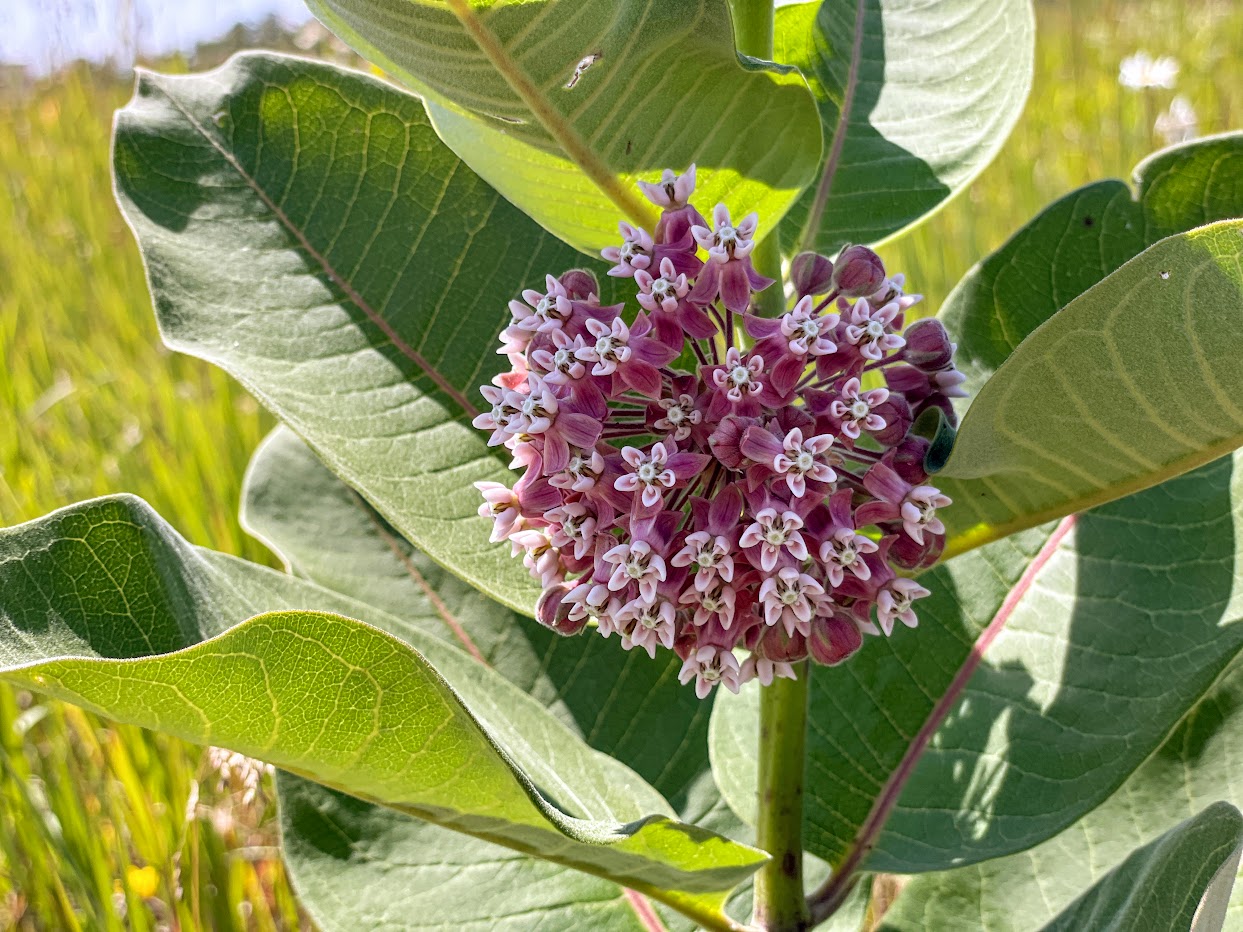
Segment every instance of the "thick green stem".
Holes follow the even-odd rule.
[[[773,857],[756,875],[755,890],[754,923],[767,932],[802,932],[810,927],[809,913],[804,897],[802,870],[803,853],[802,834],[805,743],[808,708],[808,665],[806,660],[794,665],[797,679],[778,679],[761,691],[759,749],[757,845]]]
[[[730,6],[733,20],[736,47],[742,54],[766,60],[772,60],[774,32],[774,0],[731,0]],[[781,278],[781,251],[776,229],[759,231],[763,238],[758,241],[751,257],[754,267],[762,274],[776,280],[772,286],[755,296],[754,302],[757,311],[764,316],[778,316],[785,312],[785,299]]]

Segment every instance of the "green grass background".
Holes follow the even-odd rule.
[[[272,556],[240,530],[236,516],[240,482],[249,454],[272,420],[219,370],[161,347],[135,246],[112,200],[107,159],[111,114],[129,95],[128,81],[79,66],[32,87],[9,82],[0,92],[0,525],[13,524],[87,497],[126,489],[148,500],[193,542],[271,564]],[[220,786],[201,749],[133,728],[116,726],[74,708],[0,686],[0,929],[307,929],[275,850],[274,808],[264,794],[248,803],[234,786]],[[1127,177],[1134,163],[1161,144],[1152,121],[1177,92],[1191,100],[1203,134],[1243,127],[1243,5],[1231,0],[1060,0],[1040,3],[1036,79],[1027,109],[1001,156],[971,188],[918,230],[881,250],[891,269],[905,271],[931,313],[966,269],[1001,242],[1045,203],[1081,184],[1104,177]],[[1176,56],[1182,66],[1176,91],[1131,92],[1116,83],[1120,59],[1139,49]],[[182,71],[176,59],[159,66]]]

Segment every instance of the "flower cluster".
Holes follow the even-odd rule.
[[[577,634],[593,622],[599,633],[654,654],[663,646],[683,659],[682,676],[704,698],[718,682],[735,691],[743,681],[794,675],[791,664],[803,658],[834,665],[860,649],[863,634],[891,634],[895,623],[917,625],[912,603],[929,591],[902,573],[935,563],[944,547],[944,527],[936,515],[950,500],[929,483],[923,465],[929,442],[911,433],[912,422],[928,407],[940,407],[951,420],[962,377],[953,366],[954,347],[939,321],[922,319],[904,328],[904,314],[918,301],[869,249],[848,246],[835,260],[805,252],[791,264],[794,307],[776,319],[751,314],[752,294],[774,285],[752,267],[756,216],[735,223],[723,204],[707,220],[688,202],[696,180],[694,168],[640,187],[663,212],[653,234],[622,222],[622,244],[603,250],[612,277],[633,280],[638,309],[602,304],[594,276],[574,269],[513,301],[501,348],[512,367],[481,389],[490,407],[473,422],[510,450],[521,477],[514,487],[479,482],[496,541],[507,540],[545,589],[536,611],[541,622],[562,634]]]

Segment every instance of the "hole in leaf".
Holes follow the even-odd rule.
[[[579,61],[572,75],[565,85],[566,90],[574,88],[586,71],[594,64],[602,58],[602,52],[597,51],[589,54]]]

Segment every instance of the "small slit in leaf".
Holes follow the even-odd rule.
[[[597,51],[589,54],[580,60],[576,66],[572,75],[565,85],[566,90],[574,88],[586,71],[594,64],[602,58],[602,52]]]

